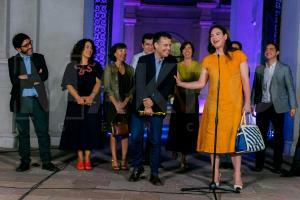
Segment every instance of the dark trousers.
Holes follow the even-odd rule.
[[[163,117],[158,116],[144,117],[139,117],[135,114],[132,114],[131,123],[130,149],[132,157],[131,166],[136,169],[142,168],[143,162],[143,149],[144,127],[144,123],[149,122],[150,127],[148,133],[147,131],[148,136],[148,140],[150,143],[150,161],[151,175],[158,176],[158,170],[160,162],[161,139],[162,133],[163,121]]]
[[[283,161],[283,157],[284,139],[283,131],[284,121],[284,113],[276,113],[274,108],[272,104],[267,109],[261,112],[257,113],[256,122],[262,134],[265,145],[267,141],[267,133],[269,129],[270,122],[272,123],[274,131],[274,145],[273,162],[273,166],[276,170],[280,168]],[[256,167],[262,168],[264,166],[265,156],[265,151],[261,151],[256,153]]]
[[[48,132],[48,126],[49,128],[48,119],[48,113],[45,111],[43,109],[38,101],[38,99],[34,97],[21,97],[21,108],[19,113],[16,113],[16,117],[15,121],[18,132],[19,144],[19,154],[21,158],[21,162],[29,164],[31,160],[30,159],[30,124],[29,119],[31,118],[33,123],[38,140],[39,147],[40,157],[44,165],[51,162],[50,143],[50,138]]]
[[[299,170],[300,172],[300,134],[299,136],[295,152],[293,160],[292,167],[294,170]]]

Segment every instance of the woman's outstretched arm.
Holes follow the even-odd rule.
[[[189,89],[202,89],[206,84],[208,80],[208,73],[207,69],[203,68],[201,72],[201,74],[198,80],[197,81],[189,82],[185,82],[181,81],[178,75],[173,77],[177,80],[176,81],[177,85],[180,87],[186,88]]]

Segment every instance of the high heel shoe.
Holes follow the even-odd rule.
[[[112,169],[115,171],[119,171],[120,169],[118,162],[114,160],[111,160],[112,164]]]
[[[82,161],[77,161],[77,162],[76,166],[77,170],[84,170],[85,169],[84,164],[84,162]]]
[[[85,166],[85,170],[92,170],[91,162],[89,161],[85,161],[84,166],[85,164],[84,168]]]
[[[242,180],[240,179],[240,183],[238,183],[239,181],[236,181],[235,177],[236,177],[234,173],[233,177],[234,183],[233,188],[236,193],[241,193],[242,189],[243,189]]]
[[[215,181],[216,186],[219,187],[221,182],[221,173],[219,173],[218,181]]]
[[[182,169],[184,170],[188,169],[188,165],[186,160],[184,159],[185,160],[181,160],[181,166],[180,164],[181,168]]]
[[[235,192],[237,193],[241,193],[241,192],[243,188],[242,186],[238,185],[234,185],[234,187],[233,187]]]
[[[126,160],[122,160],[121,163],[121,170],[128,170],[127,160],[126,162]]]

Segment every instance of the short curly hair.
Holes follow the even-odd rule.
[[[115,44],[110,48],[108,57],[109,57],[110,60],[114,62],[116,61],[116,58],[114,54],[115,54],[118,49],[127,49],[127,47],[125,43],[117,43]]]
[[[21,46],[24,40],[29,39],[31,38],[27,35],[23,33],[19,33],[17,34],[13,37],[12,41],[14,48],[21,48]]]

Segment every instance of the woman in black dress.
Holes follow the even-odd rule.
[[[71,62],[66,67],[61,85],[64,91],[66,88],[68,92],[68,104],[61,138],[60,145],[60,149],[65,150],[72,150],[77,152],[78,157],[76,166],[78,170],[91,170],[92,168],[90,160],[90,156],[91,150],[99,148],[101,143],[100,135],[101,129],[100,116],[100,95],[98,95],[101,84],[101,78],[103,71],[101,65],[94,61],[95,46],[92,40],[86,39],[82,39],[75,44],[71,54]]]
[[[199,110],[198,100],[199,90],[186,89],[176,86],[173,107],[175,112],[171,114],[169,132],[166,147],[166,149],[173,152],[173,157],[177,158],[177,152],[181,152],[182,155],[181,160],[181,168],[185,169],[188,167],[186,157],[187,153],[192,153],[196,151],[197,138],[198,134],[199,119],[198,108]],[[184,81],[193,81],[198,80],[201,72],[201,67],[200,63],[192,59],[194,48],[192,42],[184,42],[181,46],[180,50],[183,57],[183,61],[177,64],[177,75],[181,77]]]
[[[125,63],[126,55],[126,45],[122,43],[117,43],[111,47],[109,56],[112,62],[112,63],[107,65],[104,72],[104,86],[105,94],[107,119],[108,131],[112,133],[110,139],[110,143],[112,158],[112,167],[115,171],[120,169],[119,164],[117,158],[117,139],[121,139],[122,152],[121,170],[127,170],[127,161],[126,161],[128,146],[128,136],[121,136],[118,138],[114,137],[111,128],[111,122],[116,119],[117,113],[119,118],[120,114],[121,115],[126,118],[129,119],[128,107],[132,97],[134,69],[132,67]]]

